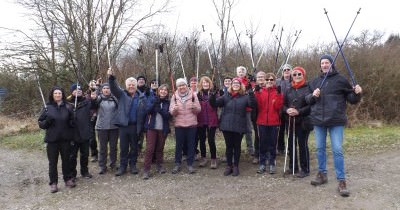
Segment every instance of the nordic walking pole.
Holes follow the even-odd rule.
[[[343,40],[341,45],[339,45],[341,50],[343,46],[344,45],[351,30],[357,17],[360,12],[361,8],[360,8],[357,13],[357,14],[352,23],[344,39]],[[323,80],[322,80],[319,88],[321,89],[327,77],[329,72],[331,71],[332,67],[333,65],[334,67],[334,64],[338,56],[339,52],[340,51],[338,51],[335,56],[333,61],[328,71],[325,75]]]
[[[345,63],[346,68],[349,74],[352,81],[353,86],[355,86],[357,84],[354,77],[353,73],[345,56],[342,50],[342,48],[339,42],[333,27],[329,17],[328,14],[327,10],[324,7],[325,14],[327,18],[333,33],[337,44],[338,45],[339,51]],[[354,23],[356,19],[360,12],[361,8],[357,11],[357,13],[352,23],[351,28]]]
[[[158,76],[159,78],[158,72],[159,74],[158,69],[158,46],[159,48],[158,43],[155,50],[155,56],[156,62],[155,60],[156,64],[155,62],[156,74],[156,82],[157,88],[159,84],[158,83]]]
[[[45,111],[47,112],[47,106],[45,101],[43,92],[41,87],[39,74],[38,73],[36,69],[35,73],[36,71],[36,76],[38,87],[41,97]],[[32,69],[34,69],[34,67],[31,55],[29,55],[29,57],[31,61]]]
[[[291,116],[289,116],[288,121],[288,135],[285,148],[285,155],[284,164],[284,168],[283,173],[284,171],[284,175],[285,177],[286,169],[287,162],[288,148],[289,140],[291,124],[290,121],[291,123]]]
[[[178,54],[180,61],[183,74],[184,78],[186,79],[185,71],[184,68],[182,58],[180,52],[178,52]]]
[[[295,146],[295,117],[293,117],[292,135],[292,174],[294,177],[295,169],[295,149],[296,151]]]
[[[264,53],[264,50],[265,44],[264,47],[263,46],[261,54],[257,61],[255,66],[256,66],[257,69],[259,63],[260,62],[262,57]],[[273,26],[271,30],[270,36],[268,37],[267,42],[268,43],[271,37],[275,27],[275,24],[273,24]]]

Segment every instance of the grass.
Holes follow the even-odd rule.
[[[398,148],[400,145],[400,134],[398,126],[385,126],[387,127],[375,128],[362,127],[350,128],[345,128],[345,138],[343,146],[346,153],[354,154],[361,153],[366,153],[384,151],[389,149]],[[32,131],[30,132],[24,131],[17,134],[9,135],[1,137],[0,142],[0,146],[1,146],[13,149],[43,150],[44,146],[43,140],[44,136],[44,131]],[[175,143],[174,136],[169,135],[165,147],[165,155],[166,159],[173,159],[174,155]],[[217,132],[216,140],[217,148],[217,154],[220,158],[224,153],[225,144],[223,138],[222,133]],[[315,150],[314,136],[312,132],[309,139],[309,145],[311,153]],[[246,147],[244,138],[242,144],[242,150],[245,151]],[[326,146],[330,149],[329,139]]]

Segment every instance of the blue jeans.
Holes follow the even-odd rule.
[[[331,127],[314,126],[314,130],[316,143],[317,154],[318,164],[318,168],[319,172],[327,173],[326,165],[327,161],[326,154],[326,142],[327,132],[329,131],[330,138],[331,142],[331,147],[332,151],[335,170],[337,180],[345,180],[344,159],[343,151],[342,146],[344,131],[344,126],[329,126]]]
[[[193,166],[195,151],[195,145],[196,137],[197,127],[175,127],[176,144],[175,149],[175,164],[177,165],[181,165],[182,159],[183,146],[186,141],[187,144],[187,165],[189,166]]]

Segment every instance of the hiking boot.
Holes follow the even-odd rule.
[[[346,185],[346,181],[344,180],[340,180],[338,184],[338,190],[339,194],[343,197],[348,197],[350,194],[351,193],[347,190]]]
[[[266,166],[264,165],[260,165],[257,171],[258,174],[263,174],[266,170]]]
[[[234,166],[232,170],[232,176],[238,176],[239,175],[239,171],[238,166]]]
[[[163,165],[157,165],[157,169],[156,169],[159,174],[162,174],[166,173],[166,169],[163,167],[161,166]]]
[[[305,172],[302,170],[300,172],[296,174],[296,177],[299,178],[303,178],[309,176],[309,173]]]
[[[188,172],[189,174],[193,174],[196,173],[196,172],[193,166],[188,166]]]
[[[121,176],[126,173],[126,169],[121,167],[120,167],[116,173],[115,176]]]
[[[259,159],[258,158],[254,158],[252,161],[252,164],[258,164],[259,163]]]
[[[95,162],[98,161],[98,157],[99,156],[96,155],[92,156],[91,161],[91,162]]]
[[[270,165],[269,168],[269,174],[275,174],[276,172],[276,166],[274,165]]]
[[[148,180],[150,177],[150,176],[149,172],[145,171],[143,174],[143,178],[144,180]]]
[[[207,159],[208,158],[202,157],[199,162],[199,167],[202,167],[206,166],[207,162],[208,162]]]
[[[65,184],[66,187],[73,188],[76,186],[75,181],[74,183],[73,179],[70,179],[66,181]]]
[[[107,169],[105,168],[100,168],[99,174],[103,175],[104,174],[106,173]]]
[[[172,170],[172,174],[176,174],[180,172],[181,168],[180,170],[180,165],[176,165]]]
[[[50,191],[51,193],[55,193],[58,192],[58,188],[56,183],[54,183],[50,185]]]
[[[327,174],[326,174],[322,172],[318,172],[317,176],[316,176],[315,180],[313,180],[311,181],[311,185],[317,186],[320,185],[324,184],[328,182]]]
[[[136,167],[135,165],[133,166],[131,166],[130,174],[131,172],[131,174],[135,174],[135,175],[139,173],[139,171]]]
[[[228,175],[232,174],[233,171],[231,166],[227,166],[225,169],[224,174],[224,176],[228,176]]]
[[[87,173],[82,174],[82,177],[89,179],[93,177],[92,174],[91,175],[88,171]]]
[[[215,159],[211,159],[210,169],[211,168],[212,169],[216,169],[217,167],[217,160]]]

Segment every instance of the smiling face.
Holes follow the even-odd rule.
[[[284,80],[289,80],[291,75],[291,69],[287,68],[285,69],[283,69],[283,76]]]
[[[331,63],[329,59],[322,59],[320,63],[321,69],[323,73],[327,73],[330,69]]]
[[[166,86],[161,86],[158,90],[160,98],[166,98],[168,94],[168,90]]]
[[[256,81],[258,85],[262,86],[262,87],[266,85],[266,73],[264,72],[258,72],[256,76]]]
[[[224,85],[227,89],[228,88],[231,86],[232,80],[228,78],[224,79]]]
[[[273,76],[269,76],[266,80],[266,87],[269,88],[274,86],[275,84],[275,78]]]
[[[181,83],[177,85],[177,87],[179,94],[184,94],[188,91],[188,87],[185,83]]]
[[[62,91],[60,90],[54,90],[53,92],[53,96],[54,102],[58,103],[62,101]]]
[[[245,77],[247,72],[245,68],[243,67],[238,67],[236,71],[237,71],[237,76],[240,78],[244,78]]]
[[[241,84],[239,80],[233,80],[232,83],[231,87],[234,92],[238,92],[240,90],[241,86]]]
[[[297,83],[301,82],[304,78],[304,76],[302,72],[297,70],[293,70],[292,77],[294,82]]]

